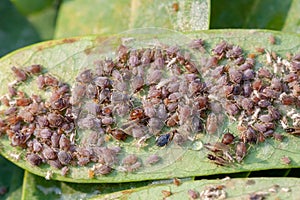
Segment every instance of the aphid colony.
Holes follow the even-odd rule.
[[[287,133],[294,135],[299,135],[299,115],[295,109],[300,107],[299,88],[299,79],[298,75],[300,68],[300,54],[292,55],[287,59],[283,59],[272,52],[265,51],[266,59],[266,61],[257,65],[263,65],[259,69],[255,69],[255,58],[252,56],[248,58],[244,57],[242,49],[238,46],[231,45],[225,42],[221,42],[212,51],[213,56],[206,60],[202,63],[203,77],[207,86],[211,112],[208,116],[206,128],[213,133],[222,122],[224,110],[231,122],[237,122],[238,135],[235,136],[228,132],[224,131],[222,141],[212,144],[206,144],[205,146],[212,154],[208,153],[208,159],[219,165],[226,165],[235,161],[241,162],[247,153],[248,144],[255,144],[260,142],[264,142],[266,138],[273,138],[282,142],[283,135],[275,132],[277,127],[285,129]],[[261,55],[264,51],[258,51]]]
[[[199,133],[215,134],[224,123],[226,114],[230,121],[238,121],[238,136],[225,131],[220,142],[204,145],[209,151],[207,158],[218,165],[225,165],[243,160],[247,153],[248,144],[254,144],[265,141],[265,138],[273,137],[281,141],[283,136],[274,132],[279,123],[290,134],[299,135],[297,127],[300,126],[300,115],[291,108],[300,106],[299,95],[300,91],[298,75],[300,68],[300,55],[296,55],[288,61],[266,51],[266,68],[255,69],[255,58],[245,58],[240,47],[222,42],[213,49],[211,58],[204,59],[198,64],[192,60],[190,52],[173,46],[156,47],[140,49],[131,49],[122,44],[117,50],[115,59],[108,58],[96,62],[94,67],[86,69],[79,74],[72,89],[65,83],[48,74],[42,74],[41,65],[33,65],[25,69],[11,67],[17,80],[8,86],[8,94],[1,98],[1,103],[6,106],[0,124],[0,133],[8,136],[12,145],[26,149],[26,159],[33,165],[38,166],[45,163],[62,170],[64,176],[68,171],[68,166],[85,166],[90,163],[95,163],[89,172],[89,177],[108,174],[114,169],[124,172],[133,172],[146,165],[150,166],[159,162],[162,158],[154,153],[144,160],[133,154],[125,155],[121,162],[118,158],[123,149],[118,146],[110,146],[106,143],[112,138],[120,143],[130,137],[134,139],[132,143],[139,148],[149,145],[154,138],[156,146],[161,147],[175,145],[181,148],[188,146],[189,142],[196,140]],[[29,97],[23,92],[18,90],[19,85],[25,84],[29,76],[37,75],[38,89],[51,91],[50,99],[45,100],[34,94]],[[204,43],[201,39],[192,41],[190,49],[204,51]],[[271,66],[274,70],[270,71]],[[288,126],[292,123],[293,127]]]

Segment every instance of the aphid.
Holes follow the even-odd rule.
[[[142,108],[137,108],[133,109],[130,113],[130,119],[132,120],[136,120],[136,119],[140,120],[144,118],[144,112]]]
[[[161,147],[165,146],[173,139],[174,133],[175,132],[168,132],[170,133],[163,134],[159,136],[156,138],[156,142],[155,142],[157,146]]]
[[[42,66],[37,64],[36,64],[29,66],[24,69],[28,72],[28,73],[35,74],[41,73],[42,69]]]
[[[181,183],[180,179],[176,178],[173,178],[173,184],[177,186],[179,186]]]
[[[154,154],[152,155],[151,155],[146,159],[146,163],[152,165],[158,163],[161,159],[161,157],[157,156],[159,155]]]
[[[68,174],[69,170],[70,169],[66,166],[64,166],[61,170],[61,174],[62,176],[66,176]]]
[[[63,122],[63,117],[60,115],[54,113],[50,113],[47,115],[47,119],[49,123],[50,128],[51,127],[59,127]]]
[[[189,45],[190,48],[195,49],[202,51],[204,48],[204,41],[201,39],[195,39],[194,41],[193,39]]]
[[[53,76],[49,75],[45,75],[44,78],[44,82],[45,86],[48,86],[57,87],[59,83],[58,79]]]
[[[17,81],[25,81],[27,78],[26,72],[22,69],[18,68],[14,66],[10,69],[13,71],[13,72],[17,79]]]
[[[133,80],[132,79],[131,87],[134,92],[136,92],[140,90],[144,85],[144,78],[140,76],[135,76]]]
[[[94,171],[94,174],[97,175],[105,175],[111,173],[112,169],[113,170],[110,166],[106,165],[100,165],[102,166],[97,166]]]
[[[172,8],[174,12],[178,12],[179,10],[179,4],[176,2],[172,4]]]
[[[128,166],[132,165],[138,161],[138,157],[136,155],[132,154],[131,154],[127,156],[122,160],[122,165],[127,165]]]
[[[102,89],[107,88],[111,85],[110,80],[106,77],[99,76],[95,78],[94,77],[93,82],[94,84]]]
[[[274,35],[270,35],[268,39],[269,39],[269,43],[273,45],[276,44],[276,39]]]
[[[139,51],[134,50],[133,49],[130,53],[128,62],[130,67],[137,67],[135,66],[139,65],[140,61],[139,63],[138,52]]]
[[[147,82],[149,85],[154,84],[158,84],[162,77],[162,71],[160,70],[150,70],[148,75],[147,78]]]
[[[71,162],[72,158],[71,154],[69,152],[63,151],[59,151],[57,155],[58,159],[59,160],[61,164],[66,165],[67,165]]]
[[[59,145],[60,149],[65,150],[65,151],[69,150],[70,146],[70,140],[64,135],[66,134],[62,134],[59,141]]]
[[[53,160],[57,158],[57,155],[55,151],[50,147],[46,145],[43,145],[43,148],[42,153],[44,157],[48,160]]]
[[[230,68],[228,72],[229,74],[229,78],[231,82],[236,83],[240,83],[243,77],[243,73],[240,71],[233,68]]]
[[[124,45],[120,45],[118,48],[117,53],[117,57],[119,61],[124,63],[127,59],[128,53],[128,48]]]
[[[48,160],[47,163],[51,166],[57,169],[61,169],[63,167],[61,163],[57,160]]]
[[[146,49],[143,53],[142,55],[141,62],[143,65],[148,65],[151,61],[152,57],[152,53],[150,49]]]
[[[233,141],[235,137],[234,136],[234,135],[229,132],[228,132],[224,134],[222,139],[222,143],[226,145],[231,144]]]
[[[42,164],[42,159],[38,154],[31,153],[30,155],[29,153],[26,157],[26,158],[30,164],[34,166],[38,166]]]
[[[291,159],[287,156],[283,156],[281,159],[281,160],[285,165],[289,165],[291,163]]]
[[[236,146],[236,160],[239,162],[241,162],[245,156],[247,152],[246,144],[242,142],[239,142]]]
[[[172,192],[167,190],[162,190],[161,193],[162,193],[164,198],[168,197],[172,195]]]
[[[199,192],[191,189],[188,190],[188,195],[190,199],[198,199],[199,197]]]
[[[119,129],[115,129],[117,130],[112,130],[111,134],[114,138],[118,140],[125,141],[128,135],[123,131]]]

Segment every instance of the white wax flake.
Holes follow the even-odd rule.
[[[177,60],[175,56],[174,59],[173,57],[171,61],[169,61],[168,65],[167,63],[167,68],[168,68],[175,63],[176,63],[176,59]]]
[[[270,53],[266,50],[266,55],[267,63],[270,64],[272,63],[272,58]]]
[[[11,153],[9,154],[10,156],[11,157],[16,160],[18,161],[20,159],[21,153],[16,154],[18,153]]]
[[[52,176],[53,172],[50,170],[48,171],[47,172],[45,178],[46,180],[50,180]]]

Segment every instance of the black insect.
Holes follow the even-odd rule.
[[[165,134],[159,136],[156,140],[156,145],[160,147],[166,146],[173,138],[174,133],[172,132]]]

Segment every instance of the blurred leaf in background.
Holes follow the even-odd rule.
[[[4,199],[11,200],[17,200],[21,199],[22,192],[22,188],[23,176],[24,171],[20,168],[0,156],[0,196],[0,200]],[[2,191],[3,194],[1,194]]]
[[[182,31],[201,30],[206,30],[209,26],[210,0],[180,0],[176,1],[170,0],[163,1],[159,0],[144,0],[146,1],[131,0],[63,0],[58,17],[55,33],[55,38],[60,38],[91,34],[96,34],[105,35],[119,33],[129,29],[147,27],[157,27],[173,29]]]
[[[291,7],[292,0],[233,0],[228,1],[226,0],[211,0],[211,14],[210,29],[231,28],[251,28],[266,29],[281,30],[283,27],[288,14]]]
[[[5,0],[0,0],[0,11],[1,15],[0,24],[0,39],[1,43],[0,48],[0,56],[4,55],[11,51],[27,45],[39,42],[45,40],[52,39],[55,25],[57,10],[58,10],[59,0],[47,0],[43,1],[39,0],[11,0],[13,1]]]
[[[285,31],[297,33],[300,33],[300,0],[292,0],[292,4],[291,4],[289,13],[288,14],[284,25],[282,30]]]

